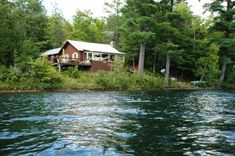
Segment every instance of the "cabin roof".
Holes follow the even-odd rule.
[[[52,49],[48,50],[41,54],[41,56],[46,56],[58,54],[60,52],[61,48],[54,48],[56,49]]]
[[[80,51],[84,51],[97,52],[103,53],[114,54],[118,54],[122,55],[126,53],[124,53],[120,52],[116,49],[111,46],[112,45],[107,44],[95,43],[87,42],[77,41],[71,40],[67,40],[64,45],[68,42],[69,43],[75,48]]]

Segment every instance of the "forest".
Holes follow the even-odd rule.
[[[170,82],[170,77],[175,77],[178,81],[185,82],[196,81],[207,82],[207,86],[235,86],[235,1],[231,0],[213,0],[204,7],[205,11],[211,12],[213,14],[206,19],[193,15],[186,1],[182,0],[110,0],[105,3],[104,8],[109,16],[102,18],[96,18],[89,10],[85,11],[78,10],[74,14],[72,22],[65,19],[60,10],[55,6],[52,14],[48,16],[45,8],[42,4],[42,0],[0,0],[0,89],[32,89],[57,88],[50,86],[52,83],[65,81],[60,74],[43,60],[39,58],[41,53],[48,49],[60,47],[66,39],[100,43],[110,43],[111,40],[115,41],[119,50],[126,53],[126,59],[124,67],[131,67],[138,64],[138,71],[134,75],[125,74],[126,69],[121,69],[117,67],[106,77],[102,71],[98,73],[98,85],[104,88],[130,88],[128,83],[134,83],[130,80],[136,81],[133,88],[143,88],[147,86],[157,87],[161,84],[165,85],[161,87],[172,87],[173,83]],[[87,73],[83,74],[70,68],[66,75],[72,75],[65,80],[75,83],[70,85],[78,84],[83,84],[82,88],[98,88],[92,77],[97,77]],[[82,77],[87,76],[90,81],[89,85],[84,86]],[[35,82],[43,83],[42,87],[35,86]],[[17,71],[15,66],[20,67],[21,71]],[[69,78],[79,78],[81,80],[72,80]],[[109,76],[112,82],[107,84]],[[166,69],[164,74],[159,71]],[[153,82],[157,81],[158,86]],[[148,82],[149,81],[148,85],[143,85]],[[114,86],[118,84],[123,86]]]

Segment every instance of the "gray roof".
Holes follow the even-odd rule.
[[[41,56],[46,56],[58,54],[60,52],[61,48],[54,48],[56,49],[52,49],[48,50],[41,54]]]
[[[117,49],[114,48],[109,44],[92,43],[88,42],[76,41],[72,40],[67,40],[66,44],[67,42],[69,43],[77,49],[77,50],[82,51],[98,52],[101,53],[115,54],[119,54],[122,55],[126,53],[119,52]]]
[[[114,48],[109,44],[92,43],[88,42],[77,41],[71,40],[67,40],[63,46],[61,47],[65,47],[64,46],[67,42],[69,43],[75,48],[80,51],[87,51],[100,53],[115,54],[123,55],[126,53],[120,52],[116,49]],[[46,56],[59,54],[59,53],[61,49],[62,48],[54,48],[56,49],[52,49],[48,50],[41,54],[41,56]]]

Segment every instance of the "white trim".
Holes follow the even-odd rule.
[[[79,58],[79,54],[76,52],[75,51],[72,55],[73,60],[74,59],[78,59]]]

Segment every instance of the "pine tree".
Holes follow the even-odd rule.
[[[144,73],[144,65],[145,53],[146,47],[151,40],[152,39],[153,39],[155,34],[153,31],[154,23],[155,23],[154,19],[154,15],[156,11],[156,6],[154,0],[127,0],[125,5],[122,10],[124,23],[122,26],[122,34],[125,39],[122,39],[127,42],[122,42],[123,46],[131,46],[131,41],[133,45],[134,44],[138,44],[140,48],[139,51],[138,73],[142,74]]]
[[[208,4],[209,8],[211,12],[215,13],[214,21],[214,25],[211,27],[213,31],[220,33],[222,35],[218,38],[215,38],[215,42],[219,45],[220,49],[220,61],[222,66],[220,79],[221,85],[224,81],[224,80],[226,73],[227,65],[232,63],[232,61],[235,61],[235,38],[234,40],[235,27],[234,20],[235,10],[234,5],[235,7],[235,2],[232,0],[214,0],[212,3]]]
[[[156,35],[157,41],[155,45],[155,51],[159,56],[164,58],[165,62],[165,72],[164,87],[168,87],[169,83],[170,71],[171,62],[173,61],[177,63],[178,62],[183,63],[182,59],[183,57],[182,55],[186,49],[185,49],[190,43],[189,28],[191,23],[191,19],[192,17],[188,7],[187,6],[184,2],[179,3],[175,5],[175,2],[172,0],[171,1],[167,0],[162,0],[162,1],[158,3],[159,8],[159,12],[156,15],[157,24],[155,31],[156,31]]]
[[[123,5],[123,0],[112,0],[111,2],[109,1],[105,2],[105,13],[106,11],[109,15],[106,20],[107,20],[107,27],[108,31],[112,33],[111,35],[112,37],[110,38],[114,41],[115,41],[117,47],[119,47],[119,41],[120,33],[119,33],[121,22],[121,8]]]

